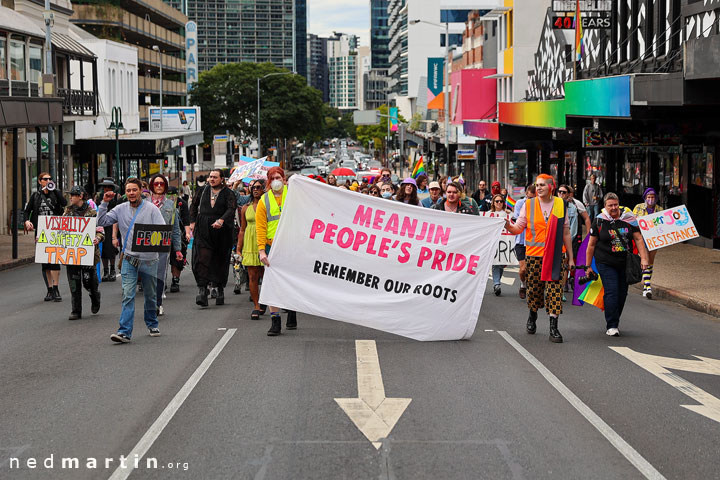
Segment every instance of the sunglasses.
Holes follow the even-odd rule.
[[[153,182],[154,187],[155,186],[159,185],[164,186],[165,184],[164,182],[160,181],[155,181],[157,182]]]
[[[495,200],[494,203],[498,203],[500,204],[505,203],[501,200]]]
[[[251,190],[261,190],[264,188],[261,186],[255,186],[251,187]]]
[[[371,191],[370,190],[369,195],[375,196],[379,196],[380,194],[379,192],[375,191]]]
[[[559,190],[558,193],[561,194],[568,194],[568,191],[563,190]]]
[[[44,177],[39,180],[47,181],[51,181],[53,179],[50,177]]]

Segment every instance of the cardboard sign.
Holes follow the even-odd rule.
[[[97,219],[93,217],[55,216],[40,216],[38,220],[37,238],[35,256],[35,263],[48,264],[58,264],[78,266],[92,266],[94,262],[94,246],[93,241],[95,237]]]
[[[132,251],[137,253],[144,252],[148,252],[169,253],[172,245],[172,225],[139,224],[135,224],[134,227],[132,242]]]
[[[693,222],[685,205],[681,205],[673,208],[638,218],[638,225],[647,246],[650,251],[668,246],[699,237]]]
[[[515,251],[515,240],[516,236],[512,234],[503,228],[493,260],[492,265],[503,265],[507,266],[512,265],[519,265],[519,264]],[[487,211],[479,213],[481,216],[490,217],[495,217],[511,219],[511,215],[503,212],[492,212]]]
[[[494,252],[503,226],[502,219],[449,213],[390,201],[332,187],[295,174],[289,181],[287,196],[269,256],[270,267],[265,269],[260,301],[264,304],[276,306],[376,329],[423,341],[468,339],[475,329]]]

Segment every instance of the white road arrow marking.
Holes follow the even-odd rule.
[[[609,347],[613,350],[628,359],[699,403],[702,405],[680,405],[683,407],[720,423],[720,400],[679,376],[666,369],[669,369],[716,375],[720,375],[720,360],[704,357],[696,356],[699,360],[682,359],[643,354],[626,347]]]
[[[386,398],[375,341],[369,340],[356,340],[357,379],[358,387],[358,398],[335,398],[335,400],[356,426],[368,439],[376,449],[380,449],[382,439],[388,436],[412,399],[408,398]]]

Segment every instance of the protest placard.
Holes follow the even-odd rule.
[[[519,265],[515,251],[515,236],[503,228],[498,244],[498,247],[493,258],[493,265]],[[486,211],[480,213],[481,216],[490,217],[496,217],[504,219],[510,219],[512,215],[502,212],[492,212]]]
[[[148,252],[169,253],[172,245],[172,225],[142,224],[135,224],[133,231],[132,248],[132,252]]]
[[[43,264],[59,264],[79,266],[92,266],[94,262],[94,241],[97,221],[95,217],[57,216],[40,216],[38,220],[37,239],[35,254],[35,262]]]
[[[638,217],[638,226],[648,248],[648,250],[655,250],[689,240],[700,236],[698,233],[685,205],[678,206],[642,217]]]
[[[262,167],[266,157],[255,160],[248,157],[243,157],[227,181],[228,184],[232,184],[239,180],[242,180],[256,174]]]
[[[470,337],[476,325],[492,260],[504,222],[501,218],[456,214],[413,206],[331,187],[296,174],[290,179],[287,196],[269,257],[270,267],[265,269],[260,301],[264,304],[280,307],[381,330],[419,340],[456,340]]]

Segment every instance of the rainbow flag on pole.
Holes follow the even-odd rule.
[[[516,200],[515,200],[511,197],[509,193],[507,194],[506,201],[507,207],[512,210],[514,210],[516,204]]]
[[[575,279],[573,293],[573,298],[572,305],[581,306],[586,302],[604,311],[604,288],[601,277],[594,281],[590,282],[584,285],[580,285],[578,281],[579,277],[583,275],[583,271],[578,269],[575,273]],[[589,241],[589,235],[587,235],[581,244],[578,251],[576,262],[577,265],[582,265],[586,263],[586,255],[587,245]],[[592,267],[596,272],[594,259],[593,259]]]
[[[580,5],[581,1],[576,1],[575,26],[575,44],[576,60],[578,61],[582,60],[582,56],[584,55],[584,47],[582,41],[583,33],[581,16]]]
[[[424,168],[424,163],[423,158],[421,155],[420,157],[416,163],[412,172],[411,176],[414,178],[422,174],[426,174],[426,172]]]

